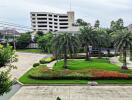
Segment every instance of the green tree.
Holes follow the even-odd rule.
[[[9,75],[9,71],[5,71],[7,72],[0,72],[0,96],[4,94],[5,93],[9,92],[11,89],[12,84],[13,84],[11,80],[10,79]]]
[[[97,20],[96,19],[94,27],[97,28],[99,28],[100,24],[100,22],[101,21]]]
[[[123,55],[123,64],[122,69],[128,69],[127,66],[127,60],[126,59],[127,55],[127,51],[130,47],[131,45],[132,47],[132,34],[129,30],[123,29],[125,30],[120,30],[116,32],[117,34],[115,37],[115,43],[114,43],[116,50],[122,53]]]
[[[63,55],[64,61],[64,67],[66,70],[67,66],[67,58],[68,54],[75,53],[76,53],[79,47],[79,39],[75,36],[72,35],[72,33],[61,33],[63,34],[58,34],[53,38],[52,42],[52,46],[53,50],[55,50],[56,53],[57,51],[57,56]]]
[[[110,29],[113,31],[125,29],[123,19],[121,18],[116,21],[112,21],[111,24]]]
[[[51,41],[53,37],[53,34],[52,33],[48,33],[44,35],[39,37],[37,41],[37,42],[39,46],[42,50],[43,52],[47,52],[50,53],[51,51]]]
[[[24,33],[22,34],[21,35],[21,36],[17,38],[16,47],[19,49],[23,49],[27,47],[31,42],[31,34],[29,33]]]
[[[10,62],[11,63],[15,61],[16,61],[16,57],[15,52],[12,48],[11,46],[7,45],[7,47],[2,47],[4,46],[0,45],[0,68],[6,66],[10,66]]]
[[[36,32],[34,39],[35,42],[37,42],[40,37],[44,36],[44,33],[41,31],[37,31],[39,32]]]
[[[96,37],[95,41],[96,39],[96,43],[95,43],[99,51],[99,58],[103,57],[102,56],[102,51],[101,53],[102,49],[103,48],[107,48],[111,45],[111,41],[110,43],[111,39],[109,33],[108,35],[105,29],[99,28],[97,29],[96,30],[96,34],[95,39]]]
[[[58,96],[56,100],[61,100],[60,96],[59,98]]]
[[[14,68],[14,66],[10,64],[16,61],[17,60],[16,57],[15,52],[12,48],[11,46],[7,45],[7,47],[2,47],[4,46],[0,45],[0,68],[3,67],[7,67],[7,70],[3,71],[5,72],[1,71],[0,72],[0,95],[4,95],[2,94],[9,92],[11,88],[12,84],[12,81],[10,79],[9,73],[12,68]]]
[[[76,23],[80,26],[86,26],[90,24],[86,22],[82,19],[77,19]]]
[[[80,29],[81,33],[79,37],[80,37],[80,40],[82,44],[82,47],[83,45],[86,53],[86,60],[90,60],[90,55],[89,46],[94,44],[95,42],[95,38],[94,40],[95,36],[95,32],[94,29],[90,26],[84,26],[84,27]]]

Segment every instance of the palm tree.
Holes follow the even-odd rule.
[[[75,54],[76,53],[78,48],[79,48],[79,41],[77,37],[72,35],[72,33],[62,33],[57,35],[53,38],[52,43],[52,47],[55,51],[56,53],[57,51],[57,56],[64,55],[64,67],[66,70],[67,66],[67,58],[68,54],[72,54],[70,53]]]
[[[103,47],[106,48],[110,46],[111,44],[110,40],[111,41],[109,34],[107,34],[106,30],[101,28],[96,28],[96,38],[95,36],[96,40],[95,38],[96,42],[96,45],[99,51],[99,58],[102,58],[102,54],[101,51]]]
[[[84,27],[80,29],[81,33],[80,36],[80,40],[82,44],[82,47],[83,45],[86,53],[86,60],[90,60],[90,55],[89,46],[94,44],[94,38],[95,36],[93,28],[90,26],[84,26]]]
[[[127,49],[129,49],[132,45],[132,35],[131,31],[130,31],[126,29],[118,31],[117,30],[117,35],[115,37],[115,44],[114,42],[116,50],[122,53],[123,55],[123,64],[122,69],[128,69],[127,64],[126,58],[127,56]]]

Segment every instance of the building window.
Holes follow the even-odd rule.
[[[52,20],[52,18],[49,18],[49,20]]]
[[[35,16],[35,14],[32,14],[32,16]]]
[[[32,20],[35,20],[35,18],[32,18]]]
[[[40,21],[39,20],[38,24],[46,24],[48,22]]]
[[[60,23],[60,25],[68,25],[68,23]]]
[[[52,17],[51,13],[50,15],[49,13],[49,17]]]
[[[52,22],[49,22],[49,24],[52,24]]]
[[[37,14],[37,16],[48,16],[45,14]]]
[[[59,16],[59,18],[68,18],[68,16]]]
[[[52,28],[52,26],[50,26],[48,27]]]
[[[54,15],[54,17],[57,17],[57,15]]]
[[[58,21],[68,21],[68,19],[61,19]]]
[[[37,20],[47,20],[47,18],[37,18]]]
[[[35,24],[37,22],[34,21],[31,23]]]
[[[47,25],[38,25],[38,27],[47,27]]]
[[[54,19],[54,21],[58,21],[58,19]]]
[[[60,27],[60,29],[67,29],[69,27]]]
[[[57,23],[55,23],[53,24],[57,25]]]
[[[56,26],[54,26],[54,28],[59,28]]]

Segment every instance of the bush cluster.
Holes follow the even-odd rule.
[[[33,67],[36,67],[40,65],[39,63],[35,63],[34,62]]]
[[[30,72],[29,77],[33,79],[40,80],[86,80],[93,79],[91,80],[104,79],[132,79],[132,75],[128,74],[125,74],[114,71],[110,71],[96,70],[86,70],[88,69],[82,70],[64,70],[54,71],[45,67],[40,66],[40,67],[35,68]]]
[[[55,60],[55,58],[54,57],[50,57],[48,58],[44,58],[39,61],[41,63],[39,64],[44,64],[49,63]]]

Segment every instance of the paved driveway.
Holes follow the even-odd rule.
[[[56,100],[56,99],[58,96],[61,97],[62,100],[132,100],[132,86],[93,86],[95,87],[89,86],[25,86],[21,88],[10,100]]]
[[[34,63],[39,61],[41,58],[46,57],[51,55],[42,54],[28,53],[24,53],[18,52],[16,53],[18,56],[18,62],[16,62],[13,64],[17,66],[17,69],[13,69],[11,72],[13,78],[17,78],[17,79],[30,69]]]

